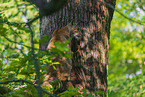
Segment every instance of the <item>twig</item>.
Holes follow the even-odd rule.
[[[4,22],[0,21],[1,24],[5,24],[13,26],[13,25],[17,25],[15,26],[25,24],[27,23],[20,23],[14,22],[2,21]]]
[[[17,44],[22,45],[30,49],[32,48],[28,46],[23,44],[24,43],[20,43],[12,40],[4,36],[4,38],[10,42],[16,43]],[[36,50],[38,50],[37,48]]]
[[[4,38],[10,42],[15,43],[21,45],[22,45],[27,48],[30,49],[32,49],[32,47],[25,45],[22,43],[17,42],[10,39],[4,36]],[[34,50],[44,51],[49,52],[47,50],[34,48]],[[5,45],[5,44],[0,42],[0,44]],[[15,49],[17,49],[16,47]],[[18,50],[20,50],[19,48]],[[22,52],[22,54],[23,54],[23,53]]]
[[[33,19],[29,21],[25,24],[30,25],[33,23],[33,22],[42,17],[44,16],[40,15],[42,16],[39,15],[37,16]]]
[[[18,73],[21,68],[27,66],[31,64],[26,65],[26,64],[18,68],[14,74],[15,75]]]
[[[18,4],[17,0],[14,0],[15,3],[19,12],[22,12],[25,17],[27,15],[22,11],[21,10]]]
[[[8,84],[14,82],[25,82],[30,84],[34,86],[34,87],[38,87],[37,86],[33,84],[33,83],[26,80],[20,79],[16,79],[8,81],[0,82],[0,84]]]

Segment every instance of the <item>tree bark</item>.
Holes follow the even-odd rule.
[[[114,6],[115,8],[115,4],[116,0],[99,0],[102,1],[100,2],[96,1],[98,0],[70,0],[70,1],[67,6],[66,6],[58,12],[55,13],[49,16],[44,16],[46,17],[41,18],[40,22],[41,24],[40,32],[41,40],[44,36],[45,35],[49,35],[47,36],[51,37],[52,33],[55,29],[59,29],[70,23],[74,19],[73,24],[77,24],[79,36],[79,38],[75,38],[71,40],[73,54],[72,59],[72,65],[71,80],[71,84],[75,87],[79,86],[80,88],[84,87],[85,88],[90,92],[96,91],[100,90],[104,92],[103,94],[99,94],[98,96],[103,96],[107,95],[107,87],[108,57],[109,43],[110,29],[110,25],[113,15],[114,10],[110,8],[110,7],[101,2],[104,2],[108,3]],[[48,42],[44,42],[46,43],[40,43],[40,49],[46,49]],[[73,34],[72,32],[72,36],[74,36]]]

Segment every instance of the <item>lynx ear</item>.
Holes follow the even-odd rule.
[[[77,23],[73,24],[73,21],[71,21],[67,26],[67,27],[69,31],[70,33],[70,31],[74,31],[77,27]]]
[[[72,29],[72,25],[70,24],[69,24],[67,26],[69,33]]]
[[[52,36],[56,36],[54,35],[57,34],[58,30],[57,29],[53,31],[55,32],[52,33]]]
[[[55,30],[52,35],[52,37],[47,47],[47,49],[50,49],[51,47],[55,47],[54,44],[54,42],[58,42],[56,41],[60,42],[60,43],[65,41],[70,38],[71,25],[66,25],[66,26],[58,30]]]

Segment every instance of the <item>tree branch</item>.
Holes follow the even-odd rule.
[[[27,1],[36,5],[39,9],[41,13],[40,14],[41,17],[42,15],[45,16],[49,15],[53,13],[54,13],[60,9],[66,4],[67,4],[67,1],[69,0],[27,0]]]
[[[60,1],[56,0],[50,0],[52,1],[49,0],[49,2],[46,2],[46,0],[26,0],[31,3],[34,2],[32,3],[36,4],[37,7],[41,10],[41,14],[37,16],[33,19],[32,19],[26,23],[22,23],[8,22],[0,22],[1,23],[5,23],[9,25],[14,25],[27,24],[25,25],[31,24],[36,20],[44,16],[47,16],[52,14],[53,13],[54,13],[64,6],[66,3],[67,5],[67,1],[69,0],[58,0]],[[109,3],[97,0],[97,2],[107,5],[109,7],[114,10],[122,16],[132,22],[133,22],[137,23],[141,25],[145,25],[144,23],[137,21],[129,17],[128,17],[122,13],[113,6],[110,4]]]
[[[2,22],[5,23],[9,25],[14,25],[27,24],[25,25],[31,24],[36,20],[44,16],[46,16],[50,15],[54,13],[62,8],[63,8],[64,5],[68,3],[66,2],[69,0],[49,0],[49,2],[46,1],[48,0],[26,0],[29,2],[34,4],[39,8],[40,12],[39,16],[37,16],[33,19],[29,21],[26,23],[14,23],[16,22],[11,23],[7,21],[8,22]]]
[[[27,25],[31,25],[33,22],[42,17],[43,17],[43,15],[39,15],[37,16],[26,23]]]
[[[41,86],[40,73],[40,69],[35,55],[34,50],[34,44],[33,37],[34,39],[34,34],[31,28],[31,25],[28,25],[29,29],[30,29],[31,41],[31,48],[32,54],[32,58],[34,62],[34,64],[36,75],[36,79],[38,82],[38,87],[36,87],[39,97],[42,97],[42,93],[40,88],[41,88],[40,84]]]
[[[32,47],[25,45],[22,43],[14,41],[4,36],[3,36],[7,41],[21,45],[23,45],[25,47],[29,49],[32,49]],[[47,50],[34,48],[34,50],[44,51],[49,52]],[[5,44],[0,42],[0,44],[5,45]],[[15,49],[16,49],[16,48],[15,47]]]
[[[97,0],[97,2],[101,3],[106,5],[117,12],[122,16],[132,22],[133,22],[137,23],[141,25],[145,25],[144,23],[134,20],[133,19],[128,17],[115,8],[114,6],[106,2],[101,1]]]
[[[20,43],[12,40],[4,36],[4,38],[10,42],[16,43],[17,44],[22,45],[30,49],[31,49],[31,47],[23,44],[24,43]],[[37,48],[36,50],[38,50]]]

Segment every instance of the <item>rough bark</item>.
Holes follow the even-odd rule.
[[[108,62],[108,57],[109,43],[110,29],[110,25],[113,15],[114,10],[104,4],[99,2],[96,0],[70,0],[70,1],[67,6],[62,9],[58,12],[46,17],[43,17],[40,22],[41,22],[41,32],[40,34],[41,38],[45,35],[47,35],[51,37],[52,32],[56,29],[59,29],[70,23],[74,19],[73,23],[77,24],[78,29],[79,27],[79,32],[80,37],[72,39],[72,47],[73,53],[72,60],[73,64],[71,76],[71,82],[74,87],[84,87],[90,92],[96,91],[100,90],[105,92],[103,94],[98,96],[105,96],[107,92],[107,82]],[[100,1],[109,3],[115,6],[115,0],[100,0]],[[40,46],[41,49],[46,49],[48,42],[44,43],[41,43]],[[72,36],[74,36],[73,33]]]

